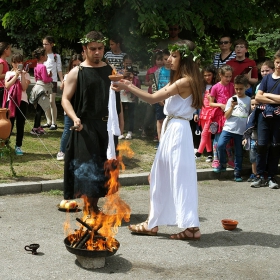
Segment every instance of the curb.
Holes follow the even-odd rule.
[[[35,193],[46,192],[52,190],[63,190],[63,179],[58,179],[56,180],[43,181],[33,182],[28,182],[6,183],[0,184],[0,196],[7,195],[29,193]],[[132,174],[124,174],[120,175],[119,179],[121,186],[127,186],[148,185],[148,179],[149,171],[144,173]],[[220,180],[233,179],[233,169],[229,169],[222,173],[216,174],[210,169],[197,169],[197,177],[198,181],[211,180]],[[251,168],[245,168],[242,172],[243,175],[251,174]]]

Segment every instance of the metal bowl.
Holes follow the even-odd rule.
[[[105,250],[91,250],[75,248],[71,247],[67,236],[64,240],[64,245],[65,243],[66,248],[70,253],[81,256],[91,258],[108,257],[113,255],[116,253],[120,246],[119,242],[115,239],[115,240],[117,243],[118,248],[117,249],[113,249],[113,251]],[[99,236],[94,236],[94,239],[99,239],[101,238],[106,239],[105,237]]]

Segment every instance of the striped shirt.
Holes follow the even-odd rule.
[[[127,54],[122,52],[119,54],[115,54],[111,51],[108,51],[104,56],[104,57],[108,62],[109,64],[114,66],[115,67],[117,71],[119,71],[123,69],[123,57]]]
[[[219,53],[215,54],[213,61],[213,63],[212,64],[218,69],[225,64],[226,64],[226,62],[230,60],[235,58],[236,56],[235,52],[233,50],[223,61],[221,58],[221,54]]]

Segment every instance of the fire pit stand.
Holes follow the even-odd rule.
[[[105,266],[105,257],[93,258],[85,257],[77,255],[76,256],[77,260],[80,264],[83,267],[87,269],[94,269],[101,268]]]

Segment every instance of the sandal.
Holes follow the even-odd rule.
[[[200,237],[195,237],[195,233],[199,231],[199,228],[187,228],[187,229],[177,234],[172,234],[170,238],[176,240],[200,240]],[[193,236],[189,236],[186,234],[186,230],[187,231],[193,234]]]
[[[157,235],[157,231],[147,230],[144,225],[148,226],[148,220],[145,220],[147,221],[134,225],[129,225],[128,227],[131,232],[131,233],[136,234],[144,235],[155,236]]]

